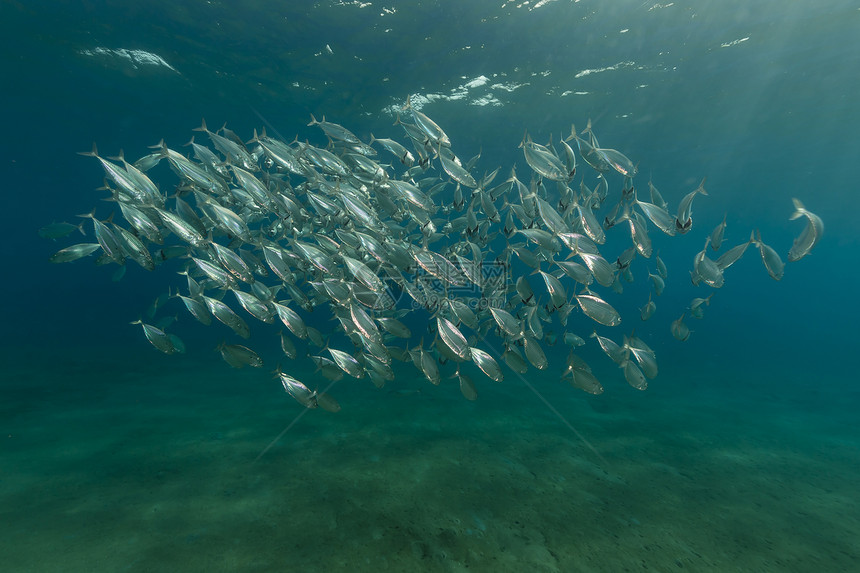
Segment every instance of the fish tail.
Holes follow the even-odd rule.
[[[529,138],[527,130],[526,131],[525,129],[523,138],[521,142],[518,147],[519,148],[524,148],[527,142],[530,142],[530,138]]]
[[[580,135],[584,135],[592,132],[592,123],[591,118],[589,118],[586,125],[585,130],[584,128],[580,134]]]
[[[806,209],[800,200],[792,197],[793,204],[795,208],[794,213],[790,216],[789,220],[794,220],[801,217],[806,213]]]
[[[78,152],[79,155],[94,157],[99,157],[98,154],[97,147],[95,142],[93,142],[92,149],[93,150],[89,151]]]

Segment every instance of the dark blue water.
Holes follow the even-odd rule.
[[[3,205],[2,358],[0,552],[13,571],[338,570],[617,571],[621,570],[770,571],[849,570],[860,556],[856,344],[858,257],[856,166],[860,151],[860,11],[853,2],[595,2],[489,2],[169,2],[0,2],[3,137],[0,141]],[[444,128],[461,158],[482,154],[474,171],[529,172],[518,146],[525,130],[540,143],[591,122],[601,143],[638,161],[637,188],[646,189],[649,176],[673,206],[706,176],[709,196],[695,199],[693,231],[677,238],[651,233],[671,276],[654,318],[642,325],[637,310],[648,298],[650,261],[636,260],[637,282],[611,298],[625,322],[603,332],[618,340],[634,328],[657,353],[661,373],[644,393],[633,390],[592,340],[583,351],[607,391],[590,397],[557,380],[567,349],[546,346],[553,368],[527,376],[564,421],[511,374],[499,385],[480,379],[478,401],[466,402],[450,379],[434,388],[409,364],[398,365],[397,388],[421,393],[376,391],[365,379],[340,385],[341,413],[308,412],[257,462],[256,457],[302,410],[268,373],[280,359],[275,328],[253,323],[253,342],[268,364],[264,371],[231,370],[213,350],[227,330],[196,324],[174,300],[161,315],[180,315],[174,330],[189,346],[186,356],[160,355],[129,322],[144,316],[155,297],[185,280],[165,266],[150,274],[132,264],[119,282],[110,280],[116,265],[97,267],[89,260],[53,266],[48,257],[79,238],[39,239],[37,229],[93,210],[107,217],[100,165],[76,154],[97,143],[102,155],[142,156],[161,139],[180,150],[204,117],[211,128],[225,124],[247,140],[265,122],[284,136],[325,144],[310,115],[341,123],[367,142],[372,134],[405,141],[392,113],[409,95],[431,97],[422,110]],[[687,342],[675,341],[668,328],[693,298],[712,291],[689,284],[688,273],[709,232],[727,215],[726,246],[743,242],[755,228],[784,258],[805,221],[789,221],[794,196],[825,220],[826,234],[810,255],[787,266],[781,282],[770,279],[753,247],[731,270]],[[175,175],[159,166],[162,190],[175,184]],[[416,312],[409,323],[419,332],[430,315]],[[315,317],[318,328],[332,328],[326,317]],[[600,455],[584,444],[567,424],[579,431]],[[314,380],[307,363],[296,371]]]

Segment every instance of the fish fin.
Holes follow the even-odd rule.
[[[201,121],[201,126],[197,128],[193,128],[193,131],[209,132],[204,118]]]

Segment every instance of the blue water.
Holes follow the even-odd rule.
[[[128,2],[0,2],[3,137],[0,142],[3,201],[0,439],[0,554],[8,571],[160,571],[195,570],[590,571],[651,570],[849,571],[860,557],[856,343],[858,259],[856,166],[860,151],[860,9],[851,1],[743,2],[566,1],[494,2],[166,2],[157,0],[130,7]],[[276,330],[252,323],[253,343],[267,363],[263,371],[231,370],[213,350],[228,331],[196,324],[174,300],[161,316],[180,315],[175,331],[189,347],[185,356],[159,354],[132,325],[160,293],[183,283],[170,267],[148,273],[132,264],[120,282],[110,280],[116,265],[49,264],[48,257],[79,238],[39,239],[37,229],[93,210],[106,217],[101,166],[78,153],[97,143],[102,155],[142,156],[161,139],[180,150],[204,117],[211,128],[225,124],[248,140],[265,121],[284,136],[325,143],[310,114],[343,124],[359,136],[404,138],[390,111],[412,93],[432,97],[422,110],[444,128],[461,158],[482,154],[475,170],[528,171],[518,146],[526,129],[538,143],[592,123],[602,145],[621,150],[640,166],[636,186],[645,190],[649,176],[673,206],[706,176],[709,196],[695,199],[693,231],[678,238],[651,235],[671,277],[654,318],[643,325],[637,315],[649,292],[643,273],[654,265],[637,259],[637,282],[613,299],[625,322],[605,331],[618,340],[634,328],[656,352],[661,372],[645,392],[634,391],[591,339],[583,352],[607,391],[591,397],[557,380],[567,349],[545,346],[554,368],[527,376],[556,413],[511,374],[499,385],[474,375],[480,397],[466,402],[451,379],[432,387],[411,364],[398,364],[398,381],[380,391],[364,380],[339,384],[340,413],[308,411],[258,461],[253,461],[303,411],[269,374],[279,360]],[[731,270],[687,342],[675,341],[668,328],[694,297],[711,293],[687,280],[694,258],[712,229],[727,214],[726,246],[743,242],[755,228],[784,258],[804,221],[789,221],[794,196],[824,219],[826,234],[810,255],[787,266],[781,282],[770,279],[753,247]],[[166,168],[159,175],[162,191],[176,181]],[[415,313],[412,330],[424,327],[427,314]],[[295,371],[310,380],[318,376],[306,364]],[[314,324],[331,329],[326,315]]]

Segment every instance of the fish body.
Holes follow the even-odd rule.
[[[346,352],[329,347],[328,350],[332,358],[339,368],[341,368],[345,373],[354,378],[359,379],[364,377],[364,370],[359,362],[353,356]]]
[[[722,244],[726,227],[726,219],[727,215],[724,215],[722,222],[716,226],[710,235],[710,243],[711,247],[714,251],[718,251]]]
[[[437,329],[441,338],[448,347],[462,360],[468,360],[471,356],[471,352],[465,337],[459,329],[450,321],[441,316],[437,318]]]
[[[90,255],[101,248],[100,243],[82,243],[63,248],[50,257],[50,262],[55,263],[60,263],[71,262]]]
[[[779,280],[783,277],[785,265],[775,250],[771,247],[762,241],[760,233],[756,232],[756,237],[754,243],[759,250],[762,261],[770,277],[775,280]]]
[[[650,319],[653,315],[656,310],[656,306],[655,302],[651,299],[651,295],[649,293],[649,298],[647,304],[640,309],[640,316],[641,320],[646,321]]]
[[[263,362],[259,355],[248,347],[240,345],[229,345],[221,343],[218,348],[225,362],[234,368],[241,368],[248,366],[259,368],[263,366]]]
[[[426,137],[432,142],[434,146],[440,146],[451,147],[450,139],[447,135],[434,121],[411,105],[411,95],[407,100],[405,108],[411,112],[414,123]]]
[[[41,227],[38,231],[39,237],[47,239],[56,239],[66,237],[75,230],[79,231],[82,235],[87,235],[83,228],[84,221],[77,225],[74,225],[66,222],[54,223]]]
[[[707,196],[708,194],[704,187],[705,179],[703,179],[699,186],[693,191],[686,195],[679,204],[678,211],[675,222],[677,232],[683,234],[688,233],[692,226],[692,203],[694,198],[699,194]]]
[[[799,199],[792,199],[795,209],[789,220],[794,220],[803,217],[807,218],[807,223],[804,229],[799,236],[795,239],[791,248],[788,254],[788,262],[794,262],[806,256],[814,247],[819,242],[824,230],[824,225],[822,219],[817,215],[807,210]]]
[[[177,351],[171,339],[164,331],[154,326],[138,320],[131,323],[141,325],[146,338],[155,348],[166,354],[173,354]]]
[[[617,310],[608,303],[598,296],[593,294],[580,294],[575,297],[584,314],[597,322],[606,326],[615,326],[621,323],[621,317]]]
[[[311,114],[311,121],[307,126],[318,126],[328,137],[348,143],[353,144],[359,144],[362,142],[353,133],[344,127],[338,124],[325,121],[325,117],[324,115],[322,121],[319,121]]]
[[[503,381],[503,375],[501,369],[498,364],[492,356],[486,352],[478,348],[474,347],[470,348],[472,359],[477,366],[491,379],[497,382]]]
[[[671,323],[670,331],[675,338],[680,341],[687,341],[690,335],[690,330],[684,322],[685,313],[677,319]]]

